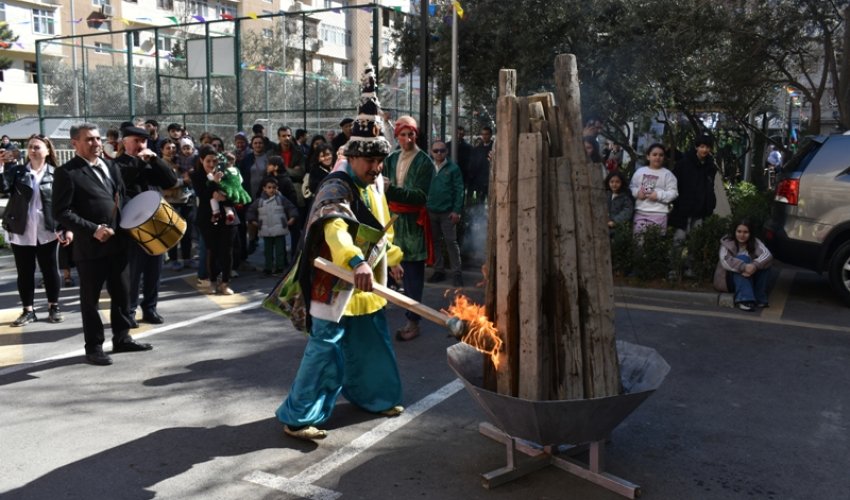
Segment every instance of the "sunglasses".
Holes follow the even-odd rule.
[[[447,151],[447,149],[432,149],[432,153],[437,154],[446,153]]]

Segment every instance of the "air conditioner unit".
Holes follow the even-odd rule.
[[[101,6],[101,11],[105,16],[110,17],[113,15],[113,7],[114,6],[105,4]]]

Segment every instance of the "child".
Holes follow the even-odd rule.
[[[753,311],[756,307],[761,308],[768,307],[767,282],[769,274],[768,268],[772,265],[773,257],[766,247],[754,234],[753,224],[746,218],[734,224],[731,234],[725,236],[720,240],[719,261],[715,273],[714,286],[719,291],[735,291],[735,306],[744,311]]]
[[[609,217],[608,224],[610,235],[613,236],[615,226],[620,223],[631,222],[634,211],[634,200],[630,192],[626,187],[626,180],[624,174],[619,171],[614,171],[607,175],[605,183],[608,190],[608,207]]]
[[[278,180],[273,177],[265,177],[261,183],[263,193],[249,206],[246,216],[248,223],[258,232],[258,236],[263,237],[265,262],[264,271],[265,275],[280,274],[287,265],[285,237],[289,232],[289,227],[296,223],[298,212],[296,206],[285,197],[278,192]]]
[[[671,202],[678,198],[677,179],[671,171],[663,167],[666,155],[666,149],[662,144],[654,143],[647,150],[648,166],[642,167],[637,170],[632,178],[630,186],[632,194],[636,200],[633,234],[640,234],[650,225],[659,225],[662,231],[666,231],[668,214]]]

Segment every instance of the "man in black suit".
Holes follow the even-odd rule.
[[[151,350],[152,345],[135,342],[128,334],[131,321],[129,309],[129,279],[127,255],[128,236],[118,230],[125,188],[119,168],[99,157],[103,148],[97,125],[85,123],[71,126],[70,135],[76,156],[55,171],[53,190],[53,207],[54,219],[77,235],[73,247],[73,258],[77,265],[80,282],[80,303],[85,342],[86,362],[97,365],[112,365],[112,359],[103,352],[104,328],[98,309],[100,293],[105,281],[110,297],[110,322],[113,334],[113,352],[130,352]]]
[[[124,153],[113,161],[120,170],[128,201],[144,191],[172,188],[177,184],[177,177],[173,170],[146,145],[150,137],[145,129],[129,125],[121,129]],[[132,242],[129,246],[129,258],[130,288],[129,302],[132,328],[138,327],[135,318],[136,308],[141,305],[143,315],[141,321],[152,324],[162,324],[164,320],[157,311],[158,295],[161,275],[164,259],[163,255],[153,256],[148,254],[138,245]],[[142,289],[142,299],[139,305],[139,292],[140,284]]]

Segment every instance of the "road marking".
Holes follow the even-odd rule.
[[[210,294],[210,287],[199,285],[195,274],[184,277],[184,281],[193,288],[220,307],[224,308],[237,307],[247,302],[247,297],[239,292],[232,295],[226,295]]]
[[[287,478],[260,471],[254,471],[243,479],[281,492],[313,500],[332,500],[340,497],[341,493],[316,486],[313,484],[394,432],[433,407],[451,397],[463,388],[463,383],[456,379],[410,406],[398,417],[388,419],[368,432],[358,437],[329,456],[292,477]]]
[[[770,303],[770,307],[763,310],[761,314],[763,318],[779,320],[782,316],[786,303],[790,293],[790,290],[796,271],[787,268],[783,268],[780,273],[776,283],[769,297]]]
[[[778,318],[763,317],[752,313],[743,313],[691,310],[624,302],[615,302],[615,306],[627,309],[674,313],[684,315],[723,318],[736,320],[774,324],[784,326],[796,326],[810,329],[832,331],[844,333],[850,333],[850,327],[797,321]]]
[[[254,302],[228,309],[224,309],[183,321],[154,328],[144,332],[132,334],[133,339],[139,340],[172,330],[202,322],[222,316],[258,307],[261,305],[261,301]],[[78,349],[73,351],[45,358],[32,362],[9,367],[4,369],[0,369],[0,376],[26,370],[39,365],[58,360],[85,355],[85,349]]]
[[[21,362],[23,358],[23,348],[22,335],[26,327],[12,327],[11,323],[21,314],[22,308],[13,308],[0,310],[0,366],[5,366]]]

